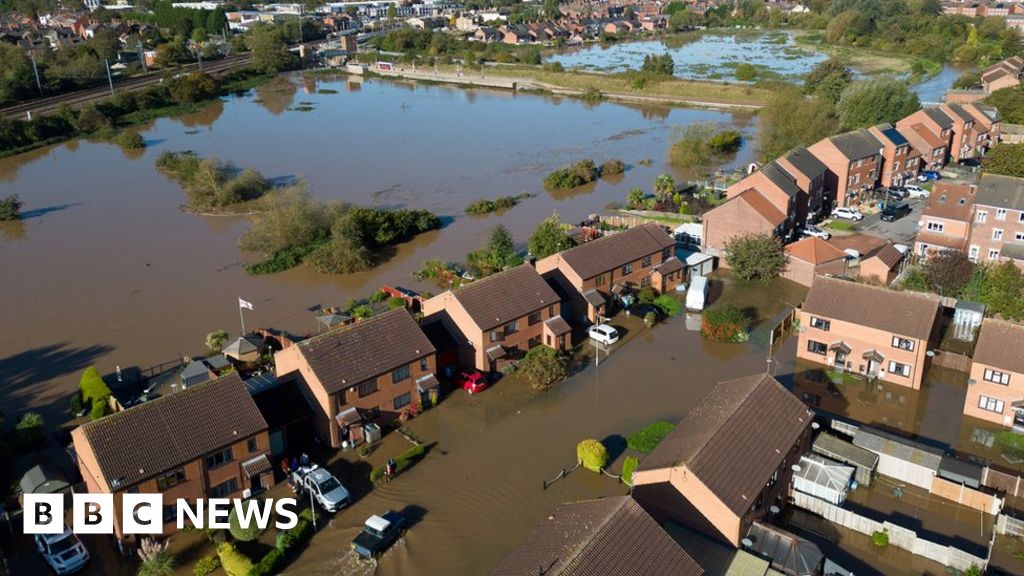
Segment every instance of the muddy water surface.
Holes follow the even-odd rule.
[[[524,243],[535,223],[555,210],[573,222],[613,201],[622,201],[632,186],[647,187],[664,170],[672,127],[703,120],[732,125],[754,138],[752,118],[711,111],[662,108],[634,108],[608,103],[588,107],[580,101],[375,81],[319,81],[292,77],[227,100],[186,118],[159,120],[142,132],[150,147],[143,153],[126,153],[108,143],[77,141],[0,161],[0,196],[20,194],[28,214],[23,222],[0,226],[0,300],[4,329],[0,337],[0,395],[9,414],[37,408],[53,423],[67,418],[67,395],[76,385],[79,371],[93,363],[104,373],[118,366],[146,366],[202,351],[205,334],[219,328],[239,333],[238,296],[256,304],[246,315],[246,327],[273,326],[301,334],[316,330],[310,306],[343,304],[348,298],[366,296],[384,282],[418,288],[409,276],[427,258],[458,259],[483,241],[489,229],[501,221]],[[451,218],[449,225],[400,247],[390,261],[370,273],[326,277],[303,268],[263,277],[246,276],[236,242],[245,225],[245,218],[201,217],[180,213],[183,192],[154,169],[154,160],[161,151],[189,149],[259,170],[270,178],[304,178],[314,196],[384,207],[428,208]],[[540,183],[549,170],[585,157],[624,160],[630,167],[624,177],[564,193],[547,194]],[[539,194],[514,208],[490,217],[464,217],[461,210],[473,199],[526,192]],[[751,160],[750,144],[734,159],[737,166]]]

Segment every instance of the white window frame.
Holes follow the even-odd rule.
[[[907,364],[903,364],[890,360],[888,367],[888,371],[889,373],[909,378],[911,374],[911,366]]]
[[[915,347],[915,343],[913,340],[899,337],[900,336],[892,336],[892,347],[902,350],[909,351],[914,351]]]
[[[1004,208],[997,208],[995,215],[995,219],[999,221],[1006,221],[1007,210]]]
[[[1024,241],[1024,231],[1020,231],[1015,233],[1015,240],[1018,241]]]
[[[971,245],[969,249],[969,254],[968,256],[971,261],[977,261],[980,254],[980,247],[976,245]]]
[[[1009,373],[999,371],[988,368],[985,368],[983,374],[983,379],[988,382],[1003,385],[1009,385],[1010,377]]]
[[[926,226],[928,231],[941,233],[944,232],[944,223],[931,221],[928,221]]]
[[[980,210],[976,212],[975,222],[983,224],[987,222],[987,218],[988,212],[986,211]]]
[[[994,260],[999,258],[1000,252],[998,249],[989,249],[988,254],[988,259],[990,260]]]
[[[1003,229],[994,228],[992,231],[992,240],[1002,240],[1003,234]]]
[[[979,397],[979,402],[978,407],[983,410],[990,412],[1001,414],[1003,413],[1005,406],[1005,401],[983,395],[979,396]]]

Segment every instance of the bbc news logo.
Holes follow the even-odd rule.
[[[245,529],[254,526],[264,530],[272,524],[279,530],[294,528],[298,520],[296,498],[267,499],[259,501],[234,498],[210,498],[191,502],[185,499],[176,499],[175,515],[176,527],[180,530],[190,525],[196,528],[227,529],[231,526],[229,518],[233,510],[240,526]],[[121,532],[126,535],[139,534],[157,535],[163,533],[164,521],[164,499],[162,494],[126,494],[121,495]],[[72,495],[72,531],[79,534],[114,534],[114,517],[116,513],[113,494],[76,494]],[[64,494],[24,494],[24,530],[26,534],[62,534],[65,528]]]

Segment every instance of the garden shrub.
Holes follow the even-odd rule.
[[[668,316],[677,316],[682,313],[682,304],[676,299],[669,295],[661,295],[654,299],[653,304],[659,308]]]
[[[882,547],[886,547],[889,543],[889,536],[887,530],[873,532],[871,536],[872,542],[875,546]]]
[[[222,567],[227,576],[249,576],[250,572],[254,569],[254,565],[250,559],[242,553],[232,544],[227,542],[223,542],[218,546],[217,551],[220,561]]]
[[[608,465],[609,455],[606,447],[598,441],[593,439],[587,439],[580,442],[577,447],[577,452],[578,462],[585,468],[595,472],[599,472]]]
[[[571,166],[560,168],[550,173],[543,181],[546,188],[558,190],[566,190],[592,182],[598,177],[598,169],[593,160],[589,159],[584,159]]]
[[[636,457],[630,456],[624,460],[621,477],[623,481],[628,485],[632,485],[632,476],[638,465],[639,460]]]
[[[722,306],[710,309],[705,312],[702,319],[701,334],[705,339],[715,342],[742,342],[750,338],[747,331],[749,319],[743,311],[733,304],[727,304]]]
[[[205,556],[197,561],[193,567],[193,572],[194,576],[206,576],[217,570],[220,566],[220,559],[216,556]]]
[[[247,576],[270,576],[277,573],[277,569],[284,560],[285,551],[280,548],[275,547],[262,558],[250,571]]]
[[[256,523],[252,523],[248,526],[243,528],[240,523],[237,512],[238,508],[234,506],[229,513],[229,532],[234,539],[239,541],[246,542],[256,540],[264,531],[258,527]],[[249,506],[258,506],[261,504],[256,500],[250,500],[243,503],[247,511]]]
[[[676,427],[673,423],[666,421],[656,421],[630,435],[627,439],[627,447],[634,450],[645,453],[649,453]]]
[[[544,390],[566,377],[567,372],[566,361],[556,350],[543,346],[536,346],[528,351],[525,357],[519,366],[518,370],[523,379],[535,390]]]
[[[83,373],[80,380],[79,387],[81,391],[83,400],[88,404],[92,404],[98,401],[106,401],[112,393],[110,389],[93,366],[89,366]]]
[[[92,404],[90,412],[90,416],[92,420],[97,420],[105,416],[107,412],[107,406],[106,401],[97,401]]]

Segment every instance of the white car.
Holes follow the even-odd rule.
[[[619,334],[615,328],[606,324],[590,326],[588,333],[590,339],[602,344],[609,345],[613,344],[619,340]]]
[[[910,197],[919,198],[929,198],[930,192],[916,185],[907,185],[904,187]]]
[[[830,239],[831,235],[830,233],[817,227],[813,226],[807,226],[803,231],[803,237],[816,237],[821,239],[826,240]]]
[[[864,217],[862,213],[853,208],[845,207],[834,208],[831,214],[832,218],[839,218],[848,220],[859,221],[863,220]]]
[[[35,541],[37,548],[57,575],[67,575],[81,570],[89,560],[89,553],[76,535],[66,526],[62,534],[41,534],[35,535]]]

